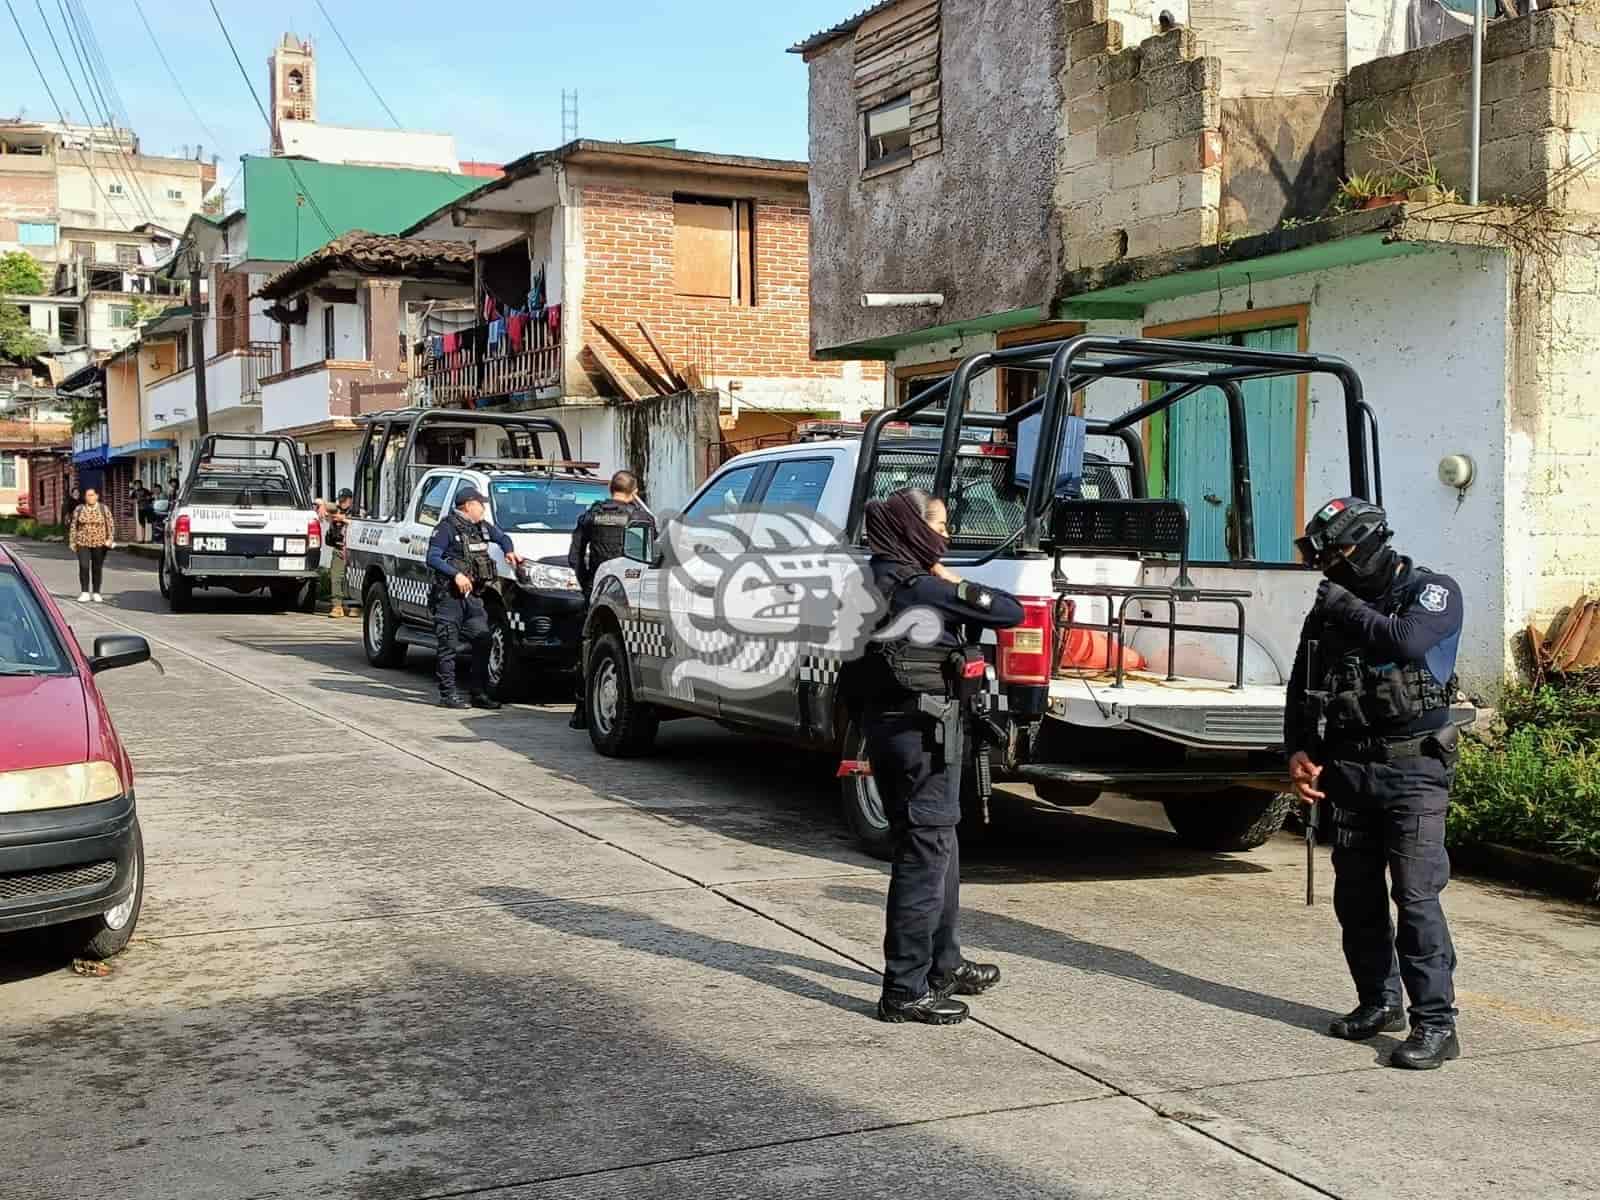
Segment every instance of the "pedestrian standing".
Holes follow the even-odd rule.
[[[91,487],[84,490],[82,503],[75,509],[68,527],[68,545],[78,558],[80,587],[79,602],[103,603],[102,587],[103,567],[106,552],[115,545],[115,528],[110,508],[100,503],[98,490]]]
[[[353,490],[346,488],[339,491],[335,504],[331,505],[324,501],[319,501],[319,507],[327,523],[327,531],[323,541],[330,551],[331,618],[346,617],[347,585],[346,533],[353,505]],[[359,610],[352,600],[348,608],[348,615],[359,615]]]
[[[636,524],[655,529],[655,519],[638,497],[638,478],[630,471],[622,470],[615,473],[610,481],[608,498],[595,503],[578,518],[569,548],[568,563],[576,575],[587,607],[597,571],[605,562],[623,555],[627,529]],[[581,663],[577,679],[577,700],[569,728],[587,729],[587,704]]]
[[[485,497],[470,485],[457,491],[453,510],[438,525],[429,543],[426,562],[433,574],[430,598],[437,650],[436,671],[441,706],[457,709],[472,707],[497,709],[503,706],[489,694],[487,672],[491,631],[481,594],[496,577],[494,562],[487,549],[491,541],[501,546],[508,564],[514,568],[521,562],[510,537],[485,519]],[[459,691],[457,653],[462,635],[471,645],[467,697]]]
[[[75,484],[68,491],[63,501],[61,516],[62,524],[70,527],[73,514],[77,508],[82,503],[79,489]]]
[[[980,994],[1000,981],[999,967],[964,960],[958,937],[960,787],[964,763],[947,761],[934,718],[924,711],[923,696],[950,697],[951,656],[965,660],[983,630],[1019,625],[1025,615],[1019,602],[1006,592],[964,581],[940,562],[947,548],[945,504],[920,489],[907,488],[866,504],[865,523],[871,570],[888,607],[886,621],[911,608],[931,609],[944,623],[936,644],[924,647],[907,641],[874,642],[861,669],[860,694],[867,756],[892,832],[892,866],[887,902],[883,988],[876,1014],[884,1021],[955,1025],[967,1017],[968,1007],[951,996]]]
[[[1333,845],[1334,905],[1359,1006],[1330,1024],[1330,1035],[1353,1041],[1403,1029],[1402,986],[1410,1002],[1410,1036],[1390,1056],[1391,1067],[1431,1070],[1459,1056],[1453,976],[1457,958],[1439,898],[1450,877],[1444,836],[1449,793],[1459,752],[1459,732],[1449,719],[1456,658],[1463,622],[1463,597],[1457,582],[1394,552],[1384,509],[1358,497],[1333,499],[1315,514],[1297,545],[1303,560],[1326,575],[1303,629],[1288,687],[1284,730],[1292,785],[1303,803],[1328,802]],[[1398,931],[1390,916],[1391,894],[1398,912]]]
[[[134,504],[138,526],[139,541],[151,541],[156,517],[154,506],[155,493],[143,485],[141,481],[136,481],[133,492]]]

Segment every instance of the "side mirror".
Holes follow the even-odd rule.
[[[107,635],[95,638],[90,664],[91,670],[95,675],[102,671],[140,664],[151,660],[151,650],[145,637],[134,635]]]
[[[624,556],[630,560],[650,566],[658,565],[656,561],[655,531],[650,525],[629,525],[625,532],[624,547]]]

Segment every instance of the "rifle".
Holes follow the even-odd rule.
[[[1315,894],[1315,851],[1319,821],[1320,802],[1314,801],[1305,807],[1304,819],[1306,862],[1306,906],[1313,906]],[[1305,714],[1314,733],[1314,743],[1320,750],[1325,734],[1328,693],[1324,690],[1315,690],[1307,685],[1304,689]],[[1307,639],[1305,646],[1306,684],[1313,680],[1321,681],[1320,664],[1320,639]]]
[[[994,670],[980,657],[956,650],[947,661],[945,671],[948,694],[944,699],[923,693],[918,698],[919,711],[934,718],[937,723],[936,739],[942,748],[946,770],[954,769],[955,786],[959,789],[965,765],[966,744],[970,732],[975,741],[974,758],[975,775],[983,822],[989,822],[989,800],[992,793],[992,774],[989,756],[989,746],[1005,744],[1004,733],[989,714],[986,683]]]

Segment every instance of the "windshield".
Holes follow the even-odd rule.
[[[491,480],[492,519],[501,529],[511,532],[569,532],[576,528],[578,519],[591,505],[608,497],[610,488],[605,481],[568,480],[551,478],[516,478]]]
[[[265,470],[256,469],[241,471],[202,465],[188,493],[188,501],[192,504],[237,508],[260,507],[298,507],[293,486],[286,474],[269,469],[277,464],[268,464]]]
[[[59,645],[48,619],[20,574],[10,566],[0,564],[0,675],[70,674],[69,660]]]

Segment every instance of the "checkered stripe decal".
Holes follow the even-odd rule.
[[[663,659],[670,658],[672,653],[671,640],[666,628],[661,622],[635,619],[630,619],[622,621],[622,626],[625,646],[629,653],[644,657]]]
[[[400,602],[413,604],[422,607],[427,607],[429,603],[429,589],[426,583],[415,578],[391,576],[386,581],[391,597]]]
[[[831,686],[837,683],[842,665],[842,660],[834,656],[807,654],[800,656],[798,675],[799,682],[822,686]]]
[[[512,630],[519,632],[526,632],[526,624],[523,615],[519,612],[513,611],[508,614],[508,623]]]
[[[991,666],[986,669],[986,685],[989,695],[991,712],[1008,712],[1008,696],[1000,684],[995,669]]]

